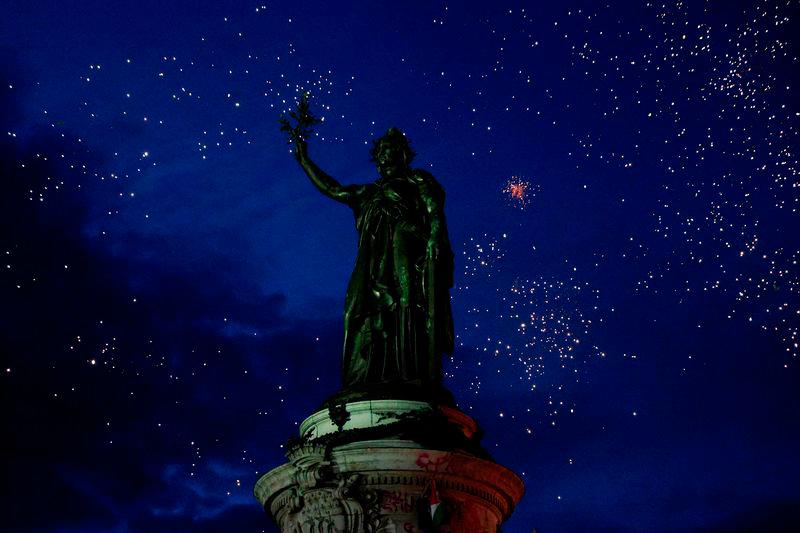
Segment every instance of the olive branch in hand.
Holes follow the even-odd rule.
[[[311,113],[308,101],[309,93],[304,93],[301,97],[297,105],[296,111],[290,111],[287,119],[286,114],[280,117],[279,122],[281,125],[280,130],[287,133],[289,137],[286,141],[290,144],[295,144],[296,153],[303,149],[308,138],[313,132],[314,126],[323,122]],[[294,126],[290,120],[294,120]]]

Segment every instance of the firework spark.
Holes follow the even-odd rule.
[[[502,191],[508,198],[512,206],[524,210],[530,203],[535,193],[535,187],[529,182],[520,177],[512,176],[503,187]]]

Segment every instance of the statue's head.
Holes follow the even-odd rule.
[[[371,160],[375,162],[381,175],[390,176],[398,172],[408,168],[415,155],[406,136],[397,128],[393,127],[388,130],[386,134],[374,141],[372,149],[370,150]]]

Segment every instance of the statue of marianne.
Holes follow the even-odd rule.
[[[444,211],[444,190],[430,173],[409,167],[414,155],[406,136],[398,129],[392,128],[375,142],[371,150],[371,160],[376,163],[379,176],[376,181],[362,185],[342,185],[319,168],[309,157],[305,136],[292,134],[295,157],[311,181],[325,196],[347,205],[353,210],[358,234],[358,253],[346,294],[344,318],[343,390],[337,397],[352,400],[388,397],[448,397],[442,386],[441,357],[453,351],[454,335],[449,291],[453,280],[453,255],[448,237]]]

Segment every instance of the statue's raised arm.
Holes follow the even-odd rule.
[[[308,148],[307,139],[313,131],[313,126],[322,122],[309,111],[307,95],[303,95],[298,103],[297,110],[288,114],[296,122],[293,126],[285,116],[280,119],[281,129],[289,134],[289,141],[293,148],[294,155],[303,170],[315,186],[325,195],[340,202],[349,204],[353,193],[352,188],[344,187],[337,181],[319,167],[308,155]]]
[[[296,157],[301,167],[314,185],[325,195],[340,202],[349,204],[351,200],[352,192],[351,188],[342,186],[338,181],[319,168],[319,166],[310,159],[307,153],[307,143],[303,141],[297,145],[296,153]]]

